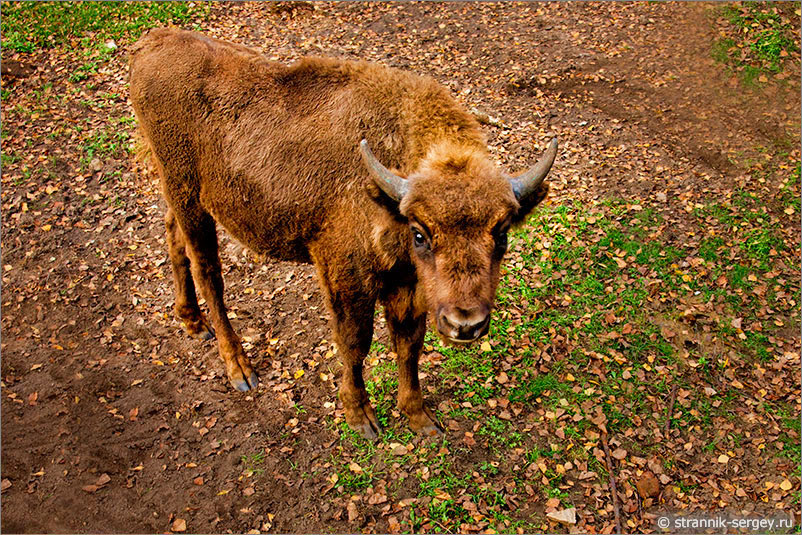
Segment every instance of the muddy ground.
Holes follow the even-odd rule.
[[[417,495],[411,483],[399,485],[386,501],[362,500],[351,522],[346,497],[331,489],[331,452],[343,451],[336,387],[339,368],[312,267],[258,260],[221,232],[227,303],[263,383],[257,391],[243,394],[230,389],[213,343],[188,339],[172,316],[172,283],[163,229],[163,205],[153,171],[123,150],[81,164],[86,150],[72,127],[78,123],[133,132],[126,86],[126,51],[123,45],[94,77],[92,90],[69,80],[71,59],[37,52],[14,57],[33,72],[2,81],[19,95],[53,84],[42,113],[3,101],[3,152],[18,151],[32,167],[46,170],[26,180],[14,166],[4,166],[2,204],[2,532],[160,532],[185,528],[192,532],[342,532],[394,530],[387,513],[409,520],[398,503]],[[757,91],[743,88],[709,53],[715,30],[708,5],[639,3],[439,4],[318,3],[310,10],[283,13],[263,4],[215,4],[203,25],[210,34],[256,47],[275,60],[287,62],[308,54],[364,59],[434,76],[464,103],[504,122],[485,126],[494,154],[513,171],[534,161],[550,137],[558,135],[562,149],[551,176],[553,203],[621,197],[661,203],[681,227],[687,200],[744,185],[749,177],[735,161],[762,157],[758,148],[785,144],[799,150],[799,76]],[[546,497],[532,497],[525,510],[534,523],[543,522]],[[799,344],[798,316],[786,336],[789,351]],[[758,194],[773,195],[777,185],[769,181],[749,186]],[[252,452],[264,452],[256,474],[244,466]],[[457,437],[473,423],[457,418],[447,433]],[[430,397],[433,407],[451,397],[447,388]],[[480,462],[487,452],[479,448],[469,454],[472,463]],[[610,516],[582,530],[605,530]],[[713,507],[717,499],[701,493],[701,505]],[[577,494],[573,501],[609,500]],[[376,337],[387,338],[380,319]],[[684,240],[681,230],[668,239]]]

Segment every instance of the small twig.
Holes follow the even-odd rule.
[[[673,415],[674,405],[675,404],[678,387],[679,386],[675,384],[672,389],[669,402],[666,422],[664,428],[664,437],[668,437],[669,432],[671,423],[671,419]]]
[[[607,433],[604,430],[601,435],[602,442],[606,457],[607,467],[609,479],[609,483],[613,499],[614,511],[616,526],[616,533],[623,534],[624,532],[622,527],[620,509],[617,492],[615,477],[613,473],[612,457],[609,449]]]
[[[635,495],[637,500],[638,508],[638,517],[641,523],[643,520],[642,497],[637,489],[637,485],[630,478],[630,485],[636,489]]]

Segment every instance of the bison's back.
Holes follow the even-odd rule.
[[[203,207],[249,248],[280,258],[307,260],[306,248],[322,229],[330,228],[332,220],[349,215],[357,231],[362,225],[367,230],[377,208],[367,195],[371,182],[358,153],[359,140],[366,138],[377,155],[386,165],[410,172],[436,137],[463,135],[484,143],[475,120],[459,108],[443,88],[430,79],[363,62],[309,57],[289,67],[269,61],[254,50],[181,30],[161,29],[148,32],[132,49],[130,76],[131,100],[144,135],[163,170],[165,193],[169,197],[196,196]]]
[[[255,250],[275,257],[294,260],[309,260],[305,244],[313,239],[325,215],[327,189],[318,187],[319,177],[314,168],[331,159],[331,150],[321,155],[322,141],[312,151],[309,145],[316,140],[313,107],[295,99],[288,99],[275,77],[287,69],[246,48],[214,40],[190,32],[162,29],[150,32],[135,45],[131,56],[130,85],[131,99],[144,137],[159,164],[166,196],[173,203],[198,203],[238,239]]]

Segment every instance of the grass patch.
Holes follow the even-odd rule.
[[[203,17],[209,13],[209,3],[203,2],[119,2],[2,2],[2,48],[23,52],[69,44],[72,39],[81,39],[91,34],[93,40],[106,39],[124,39],[135,40],[147,28],[166,24],[185,25],[197,17]]]
[[[366,381],[366,387],[377,416],[381,425],[386,429],[391,423],[391,412],[394,406],[398,387],[396,362],[392,360],[383,360],[376,364],[371,371],[371,379]]]
[[[114,129],[110,128],[97,130],[86,140],[83,146],[85,156],[80,160],[84,166],[88,165],[94,158],[100,158],[110,156],[121,156],[130,150],[130,134],[125,130]]]
[[[783,250],[784,246],[782,240],[777,237],[772,229],[763,227],[752,229],[748,231],[744,240],[740,247],[747,257],[757,261],[761,270],[765,272],[769,270],[770,257],[775,255]]]
[[[508,449],[517,447],[523,444],[524,436],[519,432],[510,430],[511,424],[494,416],[490,416],[484,420],[484,424],[480,428],[477,433],[480,436],[488,437],[491,447]]]
[[[545,374],[543,375],[537,375],[533,378],[524,381],[510,390],[509,399],[512,402],[523,402],[528,403],[534,401],[545,393],[559,393],[564,390],[568,389],[567,385],[562,384],[551,374]]]
[[[265,459],[265,453],[261,451],[251,453],[240,456],[240,461],[243,467],[244,471],[257,475],[265,471],[262,466]]]
[[[714,41],[711,48],[711,55],[716,61],[725,65],[740,77],[743,83],[748,86],[769,82],[769,77],[776,77],[790,66],[792,58],[798,58],[799,50],[798,38],[799,28],[798,3],[790,2],[747,2],[737,5],[725,5],[715,9],[720,21],[718,30],[721,37]]]

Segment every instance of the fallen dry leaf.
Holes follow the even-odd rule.
[[[348,516],[348,521],[352,523],[357,519],[359,515],[356,504],[353,500],[349,500],[346,508]]]
[[[655,475],[650,471],[646,471],[637,479],[636,484],[637,489],[642,498],[654,498],[658,496],[660,492],[660,483]]]
[[[382,493],[374,493],[369,496],[367,502],[371,505],[375,505],[387,502],[387,496]]]
[[[353,472],[355,473],[359,473],[363,472],[363,470],[361,466],[357,463],[352,461],[349,465],[349,469]]]
[[[611,453],[612,457],[613,457],[618,460],[623,460],[627,455],[627,451],[622,448],[618,448]]]
[[[434,494],[435,492],[435,498],[445,501],[451,500],[453,499],[451,495],[447,492],[442,490],[443,489],[435,489]]]
[[[547,513],[547,517],[558,522],[565,524],[570,524],[572,525],[577,523],[576,514],[576,509],[572,507],[564,510]]]

